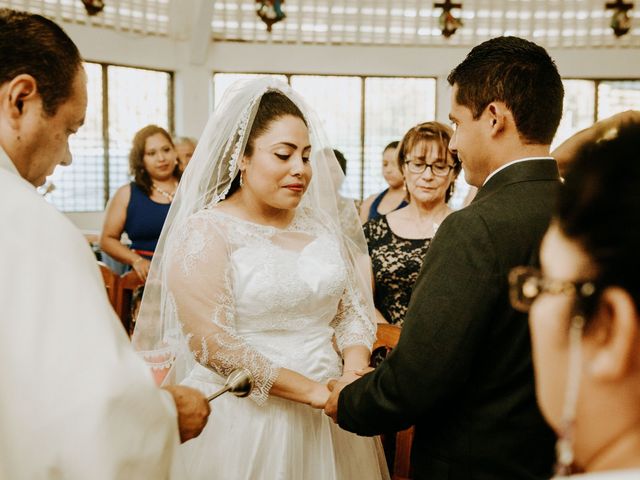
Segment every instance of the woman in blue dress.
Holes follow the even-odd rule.
[[[106,211],[101,240],[101,250],[111,257],[135,270],[142,280],[146,279],[152,257],[166,217],[177,188],[181,173],[177,154],[169,132],[155,125],[148,125],[136,133],[129,156],[130,172],[134,181],[119,188],[109,202]],[[125,231],[131,243],[130,247],[121,243],[121,236]]]

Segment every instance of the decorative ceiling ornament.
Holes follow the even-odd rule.
[[[283,12],[282,7],[284,0],[256,0],[256,13],[267,26],[267,31],[272,32],[272,25],[286,18],[286,14]]]
[[[618,37],[622,36],[629,32],[631,25],[631,19],[628,11],[634,7],[633,2],[629,4],[625,3],[624,0],[617,0],[614,2],[608,2],[605,4],[606,10],[613,9],[614,11],[610,22],[610,26],[613,30],[615,35]]]
[[[93,16],[99,13],[103,10],[105,6],[104,1],[100,0],[82,0],[88,15]]]
[[[463,23],[461,19],[454,16],[450,11],[455,8],[462,9],[462,3],[452,3],[451,0],[445,0],[444,2],[434,3],[434,8],[442,8],[443,11],[439,18],[439,24],[443,37],[448,38],[454,34],[459,27],[463,26]]]

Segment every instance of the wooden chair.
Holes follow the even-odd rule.
[[[140,279],[136,272],[132,270],[119,277],[117,289],[116,302],[115,310],[121,320],[126,331],[131,335],[133,330],[134,323],[131,317],[131,313],[132,297],[135,290],[140,286],[144,285],[144,281]]]
[[[97,263],[99,267],[107,293],[107,295],[111,304],[114,309],[116,308],[116,299],[119,280],[119,276],[108,267],[104,262],[98,261]]]
[[[395,451],[393,467],[391,472],[392,480],[411,480],[412,476],[412,469],[410,463],[410,457],[412,444],[414,436],[414,427],[395,433]],[[376,339],[372,351],[372,366],[376,367],[397,344],[400,336],[400,327],[388,324],[378,324]],[[383,444],[389,444],[386,435],[382,435]]]

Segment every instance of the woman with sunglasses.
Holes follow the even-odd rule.
[[[453,192],[455,180],[461,168],[460,162],[447,150],[452,133],[450,127],[438,122],[426,122],[411,128],[404,136],[398,147],[397,158],[398,168],[403,174],[409,205],[368,221],[363,227],[369,248],[374,277],[374,293],[377,319],[379,323],[389,323],[401,326],[406,312],[414,283],[421,268],[424,256],[437,229],[446,216],[452,212],[447,203]]]
[[[558,435],[558,476],[585,471],[584,479],[640,479],[640,217],[638,213],[640,206],[640,122],[604,132],[602,139],[592,139],[575,155],[560,193],[554,218],[544,238],[540,251],[541,271],[519,266],[510,275],[512,305],[523,311],[529,310],[538,403],[546,418]]]

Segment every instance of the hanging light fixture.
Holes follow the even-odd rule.
[[[608,2],[605,4],[606,10],[612,9],[614,10],[610,22],[610,26],[613,30],[616,37],[620,37],[628,33],[631,27],[631,19],[629,15],[629,10],[633,8],[634,6],[633,2],[629,4],[625,3],[624,0],[617,0],[614,2]]]
[[[88,15],[91,16],[97,15],[99,13],[103,10],[105,6],[104,1],[100,0],[82,0],[83,5],[84,5]]]
[[[267,26],[267,31],[272,32],[272,25],[286,18],[286,14],[283,12],[282,7],[284,0],[256,0],[256,13]]]
[[[445,0],[444,2],[434,3],[434,8],[442,8],[443,11],[439,18],[439,24],[443,37],[448,38],[454,34],[459,27],[463,26],[463,22],[452,14],[451,10],[455,8],[462,9],[462,3],[452,3],[451,0]]]

